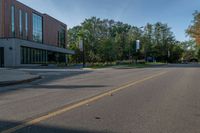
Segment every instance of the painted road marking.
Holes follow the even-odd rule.
[[[56,111],[48,113],[48,114],[42,116],[31,120],[23,123],[19,125],[9,129],[3,131],[0,133],[12,133],[24,128],[38,123],[45,120],[49,119],[49,118],[57,116],[66,112],[74,109],[79,107],[96,101],[112,94],[118,92],[127,88],[135,85],[139,83],[143,82],[147,80],[149,80],[162,75],[168,72],[166,72],[165,70],[165,72],[161,72],[157,74],[147,77],[137,81],[134,81],[127,83],[124,85],[120,87],[98,95],[76,103],[68,106]]]

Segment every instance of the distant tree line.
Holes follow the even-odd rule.
[[[81,39],[84,40],[85,53],[86,57],[86,61],[89,63],[95,63],[100,62],[105,63],[125,60],[144,59],[150,59],[148,58],[154,59],[158,62],[178,62],[182,56],[184,51],[180,42],[177,41],[170,27],[166,24],[159,22],[152,24],[148,24],[143,27],[138,27],[123,23],[112,20],[96,18],[97,17],[92,17],[85,20],[80,26],[76,26],[68,30],[68,42],[70,49],[75,50],[76,54],[70,57],[70,62],[74,63],[78,63],[82,62],[82,53],[79,48],[79,43]],[[136,40],[140,40],[141,44],[140,50],[136,53]]]

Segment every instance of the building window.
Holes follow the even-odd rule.
[[[23,26],[22,21],[22,10],[19,10],[19,29],[20,37],[24,36],[23,35],[23,33],[22,24]]]
[[[21,47],[21,64],[46,64],[47,62],[47,51],[45,50],[32,48],[26,47]]]
[[[12,36],[15,37],[15,7],[13,6],[11,6],[11,28]]]
[[[59,48],[60,45],[60,32],[58,30],[57,35],[57,44]]]
[[[62,48],[66,48],[66,43],[65,36],[66,34],[64,29],[60,30],[62,31],[58,31],[58,38],[57,36],[58,42],[58,46]]]
[[[25,13],[25,29],[26,35],[26,39],[28,39],[28,13]]]
[[[37,42],[42,43],[43,39],[43,32],[42,17],[41,16],[34,14],[33,15],[33,41]]]

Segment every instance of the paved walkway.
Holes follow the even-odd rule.
[[[18,70],[12,69],[0,68],[0,86],[4,86],[16,84],[27,82],[33,81],[33,80],[41,78],[39,77],[41,76],[31,74],[31,73]]]

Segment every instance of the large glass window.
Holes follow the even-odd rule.
[[[23,35],[23,33],[22,24],[23,26],[22,21],[22,10],[19,10],[19,29],[20,37],[24,36]]]
[[[12,35],[14,38],[15,34],[15,7],[13,6],[11,6],[11,29]]]
[[[42,43],[43,37],[43,31],[42,28],[43,30],[42,21],[42,17],[38,15],[34,14],[33,15],[33,41]]]
[[[66,36],[65,29],[60,30],[62,31],[58,31],[58,35],[57,40],[58,38],[58,43],[59,47],[64,48],[66,48],[65,44],[66,46],[65,34]]]
[[[47,63],[47,51],[45,50],[37,49],[26,47],[21,47],[21,64],[43,64]]]
[[[21,64],[44,64],[51,63],[49,64],[62,63],[66,63],[66,54],[62,53],[54,52],[41,49],[31,48],[22,46],[21,49]]]
[[[26,40],[28,37],[28,13],[25,13],[25,28],[26,36]]]

